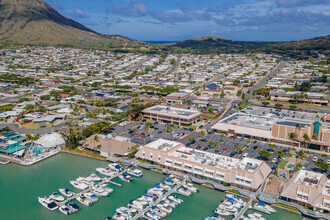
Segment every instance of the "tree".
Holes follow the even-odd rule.
[[[285,156],[283,151],[281,150],[277,152],[278,159],[279,158],[283,158]]]
[[[262,102],[262,105],[265,106],[269,105],[271,103],[267,102]]]
[[[307,149],[306,143],[307,144],[306,142],[311,140],[310,139],[309,135],[305,133],[303,136],[304,141],[304,145]]]
[[[208,109],[208,112],[211,113],[214,111],[214,107],[213,109],[212,107]]]
[[[319,161],[315,162],[315,165],[319,167],[324,170],[329,169],[329,165],[325,162],[322,160],[317,160]]]
[[[289,138],[292,142],[292,148],[293,146],[293,140],[294,142],[297,138],[297,134],[295,133],[290,133],[289,136]]]
[[[267,151],[261,150],[263,151],[259,151],[259,155],[260,155],[268,159],[271,155],[271,153]]]
[[[130,158],[135,158],[135,155],[138,151],[140,147],[138,144],[133,145],[130,149],[129,147],[129,154],[127,156]]]
[[[283,104],[276,103],[275,106],[275,107],[279,108],[283,107]]]
[[[94,135],[93,141],[94,145],[94,149],[96,149],[95,144],[99,142],[99,136],[98,135]]]
[[[291,105],[288,107],[292,110],[296,109],[298,107],[295,105]]]

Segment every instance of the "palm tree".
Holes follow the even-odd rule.
[[[305,133],[303,136],[305,148],[307,148],[306,144],[307,146],[307,143],[305,142],[310,141],[310,139],[309,135]]]
[[[94,145],[94,149],[96,149],[95,144],[99,142],[99,138],[98,135],[94,135],[93,141]]]
[[[292,142],[292,149],[293,147],[293,140],[294,142],[297,138],[297,134],[295,133],[290,133],[289,136],[289,138]]]
[[[296,138],[300,137],[298,138],[300,138],[301,134],[300,136],[301,131],[300,133],[301,129],[301,126],[298,122],[296,125],[296,128],[295,132],[297,137]],[[298,135],[297,131],[298,129],[299,133]]]

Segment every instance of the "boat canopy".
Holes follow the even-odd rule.
[[[159,188],[160,188],[160,185],[157,185],[154,187]]]
[[[232,198],[228,198],[227,200],[231,202],[235,202],[236,204],[236,200]]]
[[[174,181],[170,178],[168,178],[164,180],[172,183],[174,183]]]
[[[120,169],[122,167],[119,165],[115,165],[116,170],[117,169]]]
[[[265,203],[261,201],[259,201],[258,204],[262,206],[265,206]]]

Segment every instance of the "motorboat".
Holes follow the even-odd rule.
[[[179,199],[176,195],[172,196],[172,195],[168,197],[168,199],[179,204],[183,203],[183,200]]]
[[[259,211],[269,214],[276,212],[277,211],[270,206],[261,201],[260,201],[254,205],[253,208]]]
[[[38,199],[39,203],[43,205],[43,206],[49,210],[53,211],[57,209],[58,207],[58,205],[53,201],[55,200],[45,197],[38,197]]]
[[[165,182],[164,184],[163,182],[159,184],[160,188],[161,188],[167,191],[171,190],[171,187],[170,186],[165,184]]]
[[[52,193],[49,197],[51,199],[52,199],[57,202],[63,202],[64,201],[64,197],[60,195],[56,192]]]
[[[157,213],[151,210],[147,212],[146,215],[152,219],[154,220],[158,220],[161,218],[155,214]]]
[[[223,218],[217,213],[213,213],[212,216],[207,217],[203,220],[224,220],[224,218]]]
[[[248,214],[248,217],[252,220],[265,220],[267,219],[263,218],[261,214],[257,213],[252,213],[254,214]]]
[[[155,187],[152,188],[147,191],[147,194],[151,195],[162,196],[163,195],[163,191]]]
[[[126,182],[130,182],[134,179],[132,177],[126,174],[123,174],[119,176],[120,179]]]
[[[92,201],[87,198],[83,195],[80,195],[76,197],[76,200],[82,204],[88,206],[92,205],[94,203]]]
[[[68,197],[72,197],[75,193],[72,192],[68,189],[59,189],[60,193],[65,196]]]
[[[116,212],[112,217],[112,219],[119,220],[126,220],[126,216],[125,218],[122,213]]]
[[[69,207],[65,205],[63,205],[59,207],[60,212],[61,212],[66,215],[72,214],[71,213],[71,211]]]
[[[81,190],[85,190],[90,186],[80,177],[78,178],[74,181],[70,181],[70,184],[75,188]]]
[[[82,194],[88,199],[93,202],[97,202],[98,200],[97,196],[95,194],[89,192]]]
[[[163,211],[169,214],[170,213],[172,212],[172,208],[168,205],[170,204],[157,204],[156,207],[162,211]]]
[[[172,208],[176,208],[178,205],[178,203],[171,201],[167,199],[165,201],[166,205],[167,204]]]
[[[184,188],[180,187],[182,188],[180,188],[177,190],[179,194],[181,194],[185,196],[187,196],[187,197],[192,195],[192,193]]]
[[[145,198],[141,197],[139,197],[139,198],[134,201],[136,201],[140,203],[144,206],[148,204],[149,203]]]
[[[142,202],[138,201],[134,200],[136,201],[132,201],[131,203],[131,207],[132,206],[135,208],[139,210],[142,210],[144,206]],[[149,204],[145,202],[145,205]]]
[[[116,174],[117,173],[113,172],[110,168],[96,168],[96,171],[100,174],[104,176],[110,177]]]
[[[112,163],[108,164],[108,167],[112,170],[116,171],[117,172],[121,171],[123,169],[120,164],[116,163]]]
[[[89,181],[97,182],[103,180],[101,178],[94,173],[90,174],[88,177],[84,178]]]
[[[187,190],[194,193],[199,192],[199,190],[196,186],[195,188],[192,183],[188,183],[184,185],[183,185]]]
[[[161,182],[163,182],[163,183],[170,186],[174,186],[175,184],[175,182],[171,179],[173,178],[168,178],[170,177],[167,178]]]
[[[156,208],[157,209],[153,209],[153,210],[156,214],[158,216],[161,218],[166,218],[168,214],[168,213],[165,212],[160,209]]]
[[[222,216],[228,216],[232,215],[232,213],[227,211],[227,210],[217,208],[215,211],[215,213],[216,213]]]
[[[108,184],[103,184],[99,186],[97,186],[103,189],[109,193],[109,194],[113,192],[114,190],[111,188],[106,185]]]
[[[142,196],[143,200],[144,198],[146,202],[147,201],[149,204],[153,202],[154,198],[154,197],[155,196],[146,194]]]
[[[127,171],[127,175],[128,174],[132,176],[137,177],[139,178],[143,176],[142,171],[138,169],[128,169]]]
[[[109,192],[104,189],[100,187],[96,188],[95,187],[92,191],[92,193],[96,195],[97,196],[101,197],[101,196],[105,197],[109,195]]]
[[[74,213],[80,210],[80,206],[76,205],[78,204],[73,203],[69,203],[68,206],[72,214],[73,213]]]
[[[131,217],[131,213],[130,213],[128,208],[126,207],[119,207],[121,208],[117,208],[116,211],[117,213],[121,213],[124,218],[125,216],[125,219],[130,219]]]
[[[130,213],[136,213],[138,211],[135,206],[128,205],[127,207]]]

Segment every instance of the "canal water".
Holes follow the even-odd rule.
[[[81,206],[81,210],[71,216],[66,216],[57,210],[52,212],[46,209],[38,203],[38,197],[48,196],[60,188],[69,188],[75,191],[68,181],[76,179],[79,176],[86,176],[95,171],[96,167],[104,167],[108,164],[102,161],[65,154],[59,154],[40,163],[27,167],[11,164],[0,166],[0,219],[7,220],[15,220],[19,219],[30,220],[40,219],[55,220],[67,219],[74,220],[101,220],[113,214],[116,208],[122,206],[126,206],[129,201],[138,197],[146,193],[147,189],[152,187],[163,179],[164,175],[145,170],[143,170],[144,177],[138,179],[134,179],[132,183],[127,183],[117,179],[116,182],[122,183],[122,187],[110,185],[115,191],[107,197],[103,198],[89,207],[76,203]],[[197,186],[201,191],[188,198],[183,198],[184,202],[167,217],[168,220],[188,219],[186,220],[201,220],[210,215],[226,195],[224,193],[206,188],[201,186]],[[279,209],[278,212],[272,215],[262,214],[266,219],[302,219],[302,217]]]

